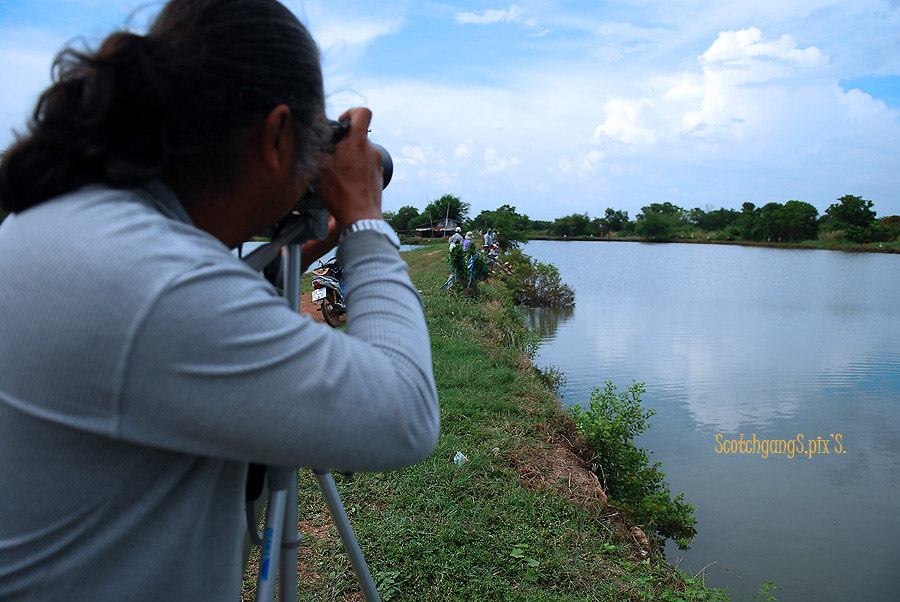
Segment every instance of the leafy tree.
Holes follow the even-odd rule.
[[[817,223],[818,211],[813,205],[802,201],[790,200],[783,206],[780,224],[780,235],[786,240],[807,240],[816,238],[818,229]]]
[[[758,209],[751,203],[744,203],[743,210],[739,222],[741,235],[746,240],[765,240],[769,239],[794,240],[803,240],[815,238],[817,234],[817,222],[818,212],[816,208],[808,203],[795,200],[791,200],[783,205],[776,202],[771,202]]]
[[[411,230],[410,221],[419,216],[419,212],[415,207],[409,206],[402,207],[389,218],[385,212],[385,220],[389,222],[395,231],[399,232],[409,230]]]
[[[652,240],[664,240],[672,238],[677,222],[672,216],[659,213],[648,213],[639,215],[635,227],[635,233],[639,236]]]
[[[514,206],[505,204],[493,211],[483,210],[472,222],[472,228],[483,231],[490,227],[499,232],[499,246],[504,250],[517,247],[526,240],[525,234],[529,229],[530,220],[527,215],[518,214]]]
[[[407,229],[411,230],[438,220],[437,218],[425,211],[417,216],[410,218],[407,224]]]
[[[466,222],[468,218],[469,204],[464,202],[458,197],[451,194],[446,194],[439,198],[429,203],[423,211],[422,215],[430,216],[425,219],[424,223],[428,221],[437,221],[447,217],[460,223]]]
[[[549,232],[552,227],[552,222],[545,220],[534,220],[528,219],[526,226],[526,230],[531,231],[545,231]]]
[[[642,207],[642,213],[637,216],[635,227],[635,233],[650,240],[663,240],[671,238],[674,234],[676,229],[687,223],[687,211],[669,202],[664,203],[653,203],[648,206]]]
[[[707,230],[702,225],[707,213],[703,210],[699,208],[693,208],[688,213],[688,217],[690,222],[702,230]]]
[[[763,206],[760,210],[757,221],[758,227],[763,237],[767,239],[771,237],[775,239],[783,235],[783,206],[776,202],[770,202]]]
[[[682,208],[672,204],[672,203],[668,201],[664,203],[652,203],[648,206],[642,208],[643,214],[654,213],[675,217],[680,220],[685,220],[687,212]]]
[[[740,212],[730,209],[721,208],[713,211],[705,211],[699,208],[693,208],[688,213],[689,221],[703,231],[710,232],[724,230],[730,226],[735,225],[739,222],[742,216]]]
[[[894,215],[881,218],[869,226],[870,236],[870,240],[877,242],[888,242],[900,238],[900,216]]]
[[[625,230],[626,226],[629,222],[628,212],[620,210],[615,210],[611,208],[606,208],[604,217],[600,220],[604,230],[617,232]]]
[[[582,214],[572,214],[572,215],[556,219],[551,227],[556,236],[582,236],[588,234],[588,230],[590,225],[590,220]]]
[[[756,208],[754,204],[750,202],[745,202],[742,206],[741,218],[739,223],[741,236],[744,240],[762,240],[759,221],[760,209]]]
[[[858,196],[846,195],[841,197],[825,211],[824,224],[834,230],[845,230],[852,226],[856,226],[864,229],[870,226],[875,220],[876,212],[872,209],[873,201],[865,200]]]

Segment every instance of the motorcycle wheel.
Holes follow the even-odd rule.
[[[334,308],[334,292],[331,290],[327,290],[325,299],[324,299],[320,306],[325,322],[332,327],[337,327],[340,323],[340,312]]]

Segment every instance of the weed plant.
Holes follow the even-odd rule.
[[[578,403],[570,407],[569,412],[575,422],[578,431],[585,440],[594,456],[593,461],[602,477],[607,494],[615,503],[622,504],[630,510],[634,520],[655,534],[660,545],[665,538],[673,538],[680,549],[687,549],[696,534],[694,508],[683,500],[683,493],[673,498],[658,462],[651,464],[647,452],[636,445],[635,438],[649,427],[648,420],[655,414],[654,410],[644,409],[641,405],[641,397],[645,391],[643,384],[635,382],[624,392],[618,393],[615,385],[608,380],[602,388],[592,389],[589,409],[583,410]]]
[[[449,261],[454,287],[459,290],[465,290],[474,297],[478,292],[478,283],[487,279],[490,273],[483,255],[474,244],[469,244],[464,252],[461,245],[456,245],[449,253]]]

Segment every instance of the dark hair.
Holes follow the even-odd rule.
[[[138,186],[159,177],[174,187],[228,183],[248,127],[282,102],[291,108],[298,145],[298,172],[310,176],[318,166],[319,152],[330,136],[324,120],[324,97],[319,53],[314,41],[296,17],[276,0],[172,0],[166,4],[145,36],[120,31],[109,36],[95,53],[65,48],[53,63],[53,84],[40,97],[28,127],[28,135],[18,139],[0,161],[0,207],[14,213],[89,183],[104,183],[114,187]]]

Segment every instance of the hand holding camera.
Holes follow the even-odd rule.
[[[381,191],[391,180],[393,169],[392,160],[388,151],[379,145],[369,142],[367,135],[372,112],[365,108],[353,108],[344,113],[339,121],[331,122],[332,134],[330,155],[314,181],[289,215],[258,235],[272,239],[272,243],[256,250],[246,257],[245,261],[255,269],[260,270],[276,259],[282,245],[294,242],[304,242],[302,252],[304,269],[336,245],[340,234],[347,226],[361,219],[382,219],[381,206]]]
[[[317,188],[323,206],[335,217],[338,229],[343,229],[359,219],[381,219],[381,192],[389,180],[390,157],[384,150],[369,142],[367,134],[372,112],[365,108],[354,108],[343,114],[334,128],[336,138],[333,155],[318,177]]]

